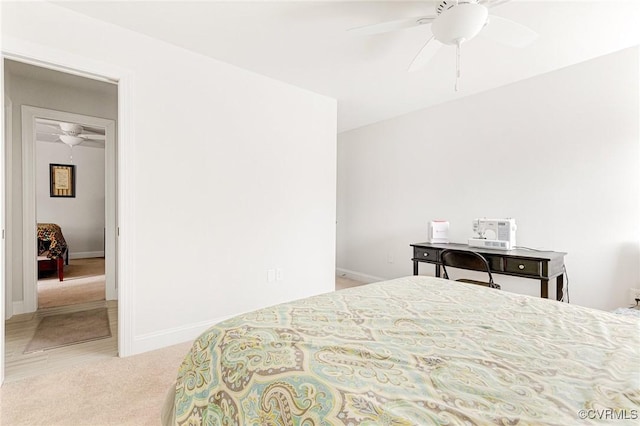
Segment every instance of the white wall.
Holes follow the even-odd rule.
[[[131,281],[134,308],[130,325],[133,335],[132,354],[174,343],[202,330],[205,326],[225,316],[284,301],[333,290],[335,281],[336,101],[240,69],[106,23],[99,22],[49,3],[2,3],[2,34],[125,69],[131,73],[132,123],[134,134],[130,169],[136,171],[130,184],[134,198],[133,226],[121,230],[129,241],[135,263]],[[267,269],[282,268],[283,280],[267,283]]]
[[[571,303],[604,309],[627,305],[630,287],[640,287],[639,248],[640,218],[639,48],[632,48],[521,82],[341,134],[338,139],[338,268],[373,277],[389,278],[412,274],[410,243],[427,241],[427,221],[434,219],[450,220],[452,242],[464,242],[472,235],[471,220],[477,217],[514,217],[518,222],[518,246],[568,252],[566,263],[568,269]],[[505,290],[539,295],[539,286],[535,281],[499,276]],[[421,265],[421,274],[434,275],[432,265]]]
[[[104,255],[105,201],[105,149],[101,148],[79,145],[73,148],[73,162],[70,161],[70,147],[61,143],[54,143],[38,141],[36,145],[36,191],[37,223],[55,223],[60,225],[69,248],[69,254],[71,258],[97,257]],[[76,193],[74,198],[50,197],[50,189],[49,164],[75,164],[76,184]]]
[[[7,161],[11,161],[11,174],[8,184],[13,189],[8,196],[7,208],[11,213],[6,216],[9,221],[7,227],[13,250],[6,255],[11,258],[8,268],[11,267],[11,283],[6,283],[13,286],[13,301],[18,303],[24,300],[22,250],[23,215],[22,210],[22,140],[21,107],[26,105],[116,120],[117,116],[117,89],[115,85],[102,82],[78,83],[79,77],[71,78],[58,76],[59,73],[52,71],[42,74],[20,67],[23,74],[15,74],[11,72],[14,68],[5,66],[6,73],[5,89],[12,102],[12,146],[7,151]],[[104,209],[100,214],[104,220]],[[70,250],[77,251],[72,246]]]

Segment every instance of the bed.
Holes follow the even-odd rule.
[[[68,266],[68,247],[59,225],[51,223],[37,223],[37,230],[38,254],[37,256],[38,268],[38,272],[41,273],[51,271],[57,271],[58,275],[59,281],[63,281],[64,277],[64,270],[63,259],[66,255],[66,263]]]
[[[170,390],[163,412],[163,424],[197,425],[352,425],[589,424],[614,420],[636,424],[640,410],[640,319],[432,277],[412,276],[338,291],[247,313],[219,323],[197,337],[179,369],[175,387]]]

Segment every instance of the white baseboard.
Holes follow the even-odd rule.
[[[16,315],[24,313],[26,313],[24,302],[25,301],[14,301],[12,305],[12,315]]]
[[[233,315],[215,319],[173,328],[156,332],[149,333],[134,337],[130,355],[134,355],[182,343],[196,339],[199,335],[212,326],[232,317]]]
[[[75,259],[94,258],[105,257],[105,255],[104,251],[96,251],[92,252],[70,252],[69,254],[69,258],[71,259]]]
[[[384,281],[385,279],[383,278],[365,274],[358,272],[345,269],[341,268],[336,268],[336,276],[343,277],[347,278],[366,283],[371,283],[375,282]]]

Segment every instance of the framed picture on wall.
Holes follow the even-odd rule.
[[[75,165],[55,164],[50,164],[50,197],[62,197],[75,198]]]

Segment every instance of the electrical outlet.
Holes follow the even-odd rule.
[[[394,258],[392,253],[388,253],[387,258],[387,262],[391,264],[395,263],[394,262]]]
[[[640,306],[640,302],[637,301],[640,300],[640,288],[630,288],[629,291],[629,299],[630,297],[629,303],[634,306],[639,303]]]
[[[282,281],[283,279],[283,269],[279,268],[277,268],[276,271],[276,280],[278,281]]]

